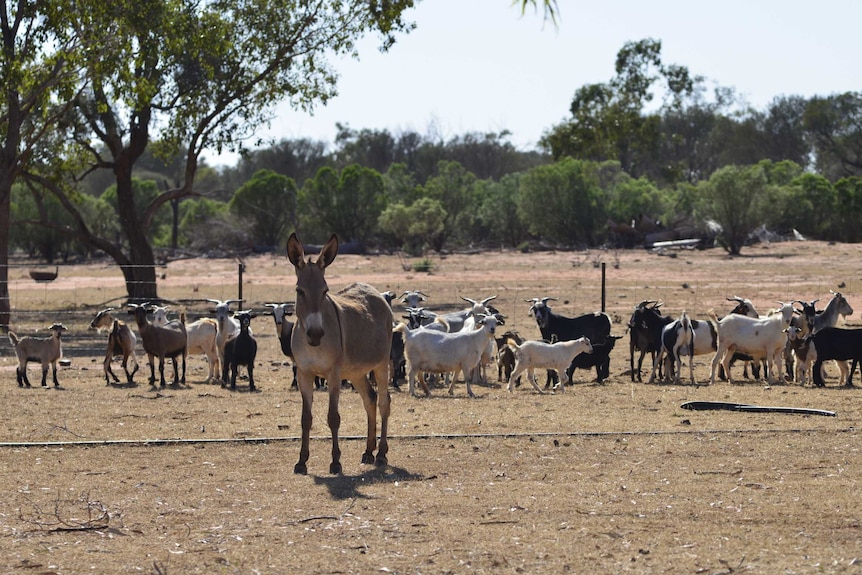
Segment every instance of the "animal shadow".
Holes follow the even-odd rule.
[[[368,498],[359,490],[364,486],[380,483],[391,483],[395,481],[418,480],[424,480],[424,476],[412,473],[402,468],[387,465],[380,467],[373,467],[359,474],[353,475],[339,475],[313,476],[314,484],[325,486],[333,499],[340,500],[359,498]]]

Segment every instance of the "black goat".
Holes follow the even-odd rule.
[[[829,360],[847,361],[854,360],[848,379],[844,383],[848,386],[852,386],[852,375],[856,363],[862,359],[862,328],[850,329],[831,327],[826,327],[811,336],[816,351],[817,357],[812,369],[814,385],[818,387],[824,387],[825,385],[822,374],[822,365],[824,361]]]
[[[664,302],[645,300],[638,304],[634,309],[628,324],[630,336],[630,361],[631,381],[642,381],[641,369],[645,355],[649,353],[654,363],[656,354],[660,351],[662,343],[662,329],[674,320],[671,316],[662,316],[658,310]],[[636,350],[640,351],[637,367],[635,371],[634,358]]]
[[[222,386],[227,384],[228,368],[231,373],[230,388],[235,391],[238,368],[241,364],[246,366],[249,380],[249,388],[252,392],[256,389],[253,375],[254,363],[257,351],[257,342],[249,332],[250,321],[257,316],[250,311],[239,311],[234,316],[240,325],[240,332],[235,338],[228,340],[225,344],[225,361],[223,365]]]
[[[623,336],[607,336],[606,340],[600,343],[592,344],[592,353],[583,353],[576,356],[567,370],[568,380],[572,382],[574,369],[590,369],[596,367],[598,382],[601,383],[609,377],[610,352],[614,349],[616,341]]]
[[[547,302],[557,298],[545,297],[543,298],[533,298],[525,301],[532,304],[528,312],[535,318],[543,339],[547,341],[570,341],[582,337],[586,337],[592,342],[604,342],[610,336],[611,324],[610,318],[606,313],[600,312],[589,313],[571,318],[553,313]],[[598,381],[602,381],[607,375],[599,364],[595,364]],[[557,375],[548,373],[554,382],[558,381]]]

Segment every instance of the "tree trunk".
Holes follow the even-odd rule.
[[[132,181],[132,171],[133,163],[127,154],[120,154],[115,161],[115,170],[119,220],[129,245],[129,264],[121,266],[124,275],[128,297],[135,303],[158,299],[155,269],[155,260],[152,248],[146,236],[146,232],[138,215],[137,205],[134,197]]]
[[[11,305],[8,285],[9,241],[9,230],[11,213],[11,179],[5,177],[5,169],[0,175],[0,330],[8,331],[11,319]]]

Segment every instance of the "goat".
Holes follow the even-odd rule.
[[[418,308],[420,303],[426,301],[428,296],[422,292],[418,290],[412,290],[410,291],[405,291],[400,298],[400,302],[404,304],[409,308]]]
[[[795,358],[795,367],[794,380],[804,385],[811,376],[813,363],[816,359],[817,355],[816,349],[812,342],[811,335],[805,335],[801,327],[792,325],[787,328],[788,344],[792,350],[792,354]]]
[[[674,365],[678,363],[678,356],[685,355],[702,355],[709,353],[714,353],[717,348],[717,332],[715,324],[710,320],[696,320],[688,318],[694,338],[694,344],[690,347],[684,344],[676,344],[681,334],[680,320],[675,320],[665,326],[662,332],[662,346],[655,359],[649,383],[653,383],[657,375],[661,370],[662,362],[667,361],[664,380],[669,380],[673,376],[678,383],[680,377],[674,374]]]
[[[825,327],[810,336],[816,351],[816,358],[812,370],[812,379],[816,387],[825,387],[822,370],[823,362],[827,360],[837,360],[841,373],[841,381],[848,387],[852,386],[852,375],[856,365],[862,357],[862,328],[852,328]],[[845,362],[853,360],[853,363],[848,377]]]
[[[158,325],[151,322],[147,317],[147,313],[150,308],[150,303],[140,304],[130,304],[130,313],[134,315],[148,359],[150,370],[149,384],[155,387],[155,366],[154,357],[158,355],[159,361],[160,385],[165,388],[164,364],[165,358],[172,358],[174,373],[174,379],[173,384],[181,383],[185,384],[187,349],[187,337],[185,323],[185,313],[181,314],[179,321],[175,320],[165,325]],[[182,356],[182,375],[180,378],[177,359]]]
[[[103,367],[107,385],[111,384],[111,377],[116,384],[120,379],[115,375],[111,367],[113,356],[122,356],[121,364],[129,384],[133,384],[133,377],[140,367],[136,355],[135,350],[137,343],[137,337],[129,325],[122,321],[113,317],[110,312],[115,308],[107,308],[98,312],[88,328],[98,330],[109,329],[105,359],[103,363]],[[130,372],[128,366],[130,357],[135,368]]]
[[[342,473],[338,435],[341,418],[337,407],[341,386],[335,383],[347,378],[360,395],[367,414],[366,450],[362,457],[362,463],[374,463],[379,466],[387,465],[388,443],[388,421],[391,407],[388,383],[392,323],[392,309],[378,291],[368,284],[355,283],[331,294],[325,278],[325,270],[334,260],[338,251],[338,239],[334,233],[320,251],[316,261],[305,256],[304,247],[293,232],[287,241],[287,255],[296,272],[296,323],[291,338],[291,347],[297,367],[297,377],[302,399],[302,437],[299,459],[294,468],[295,473],[306,474],[312,422],[313,379],[316,374],[330,382],[328,423],[332,434],[332,450],[331,473]],[[379,448],[375,459],[376,441],[377,407],[381,417]],[[375,392],[368,378],[370,372],[378,386]]]
[[[735,352],[729,361],[731,366],[738,361],[743,361],[743,377],[749,379],[749,363],[751,366],[751,375],[757,380],[760,376],[761,367],[765,367],[765,365],[761,366],[761,362],[757,362],[749,355],[739,352]],[[728,313],[741,315],[754,318],[762,317],[750,299],[737,296],[726,297],[727,300],[736,302],[735,307]],[[719,375],[722,380],[726,380],[726,376],[723,366],[719,366]]]
[[[60,386],[57,377],[57,362],[62,356],[62,347],[61,334],[68,329],[60,323],[54,323],[47,329],[53,333],[49,338],[40,338],[28,336],[19,337],[12,331],[7,332],[9,339],[15,349],[19,364],[16,369],[16,377],[19,387],[31,387],[26,371],[28,362],[40,362],[42,367],[42,376],[41,383],[42,387],[47,387],[47,375],[49,364],[52,368],[52,377],[55,388]]]
[[[756,359],[765,359],[768,366],[767,380],[772,384],[777,369],[777,377],[780,381],[782,366],[781,357],[786,339],[785,331],[794,313],[794,309],[792,303],[781,303],[781,307],[775,314],[762,318],[751,318],[737,314],[730,314],[719,320],[711,310],[710,313],[711,319],[716,322],[718,335],[717,349],[712,362],[710,384],[714,383],[718,364],[722,362],[728,381],[732,383],[732,378],[729,369],[731,355],[737,350],[749,354]]]
[[[676,323],[677,327],[674,333],[674,341],[668,350],[671,360],[676,364],[675,374],[676,382],[679,383],[681,378],[682,360],[681,356],[683,349],[687,350],[689,358],[690,383],[694,386],[695,382],[693,368],[693,360],[696,341],[696,336],[692,325],[692,321],[684,309]]]
[[[490,339],[494,338],[498,319],[493,315],[481,315],[477,321],[479,328],[468,331],[464,330],[452,333],[422,328],[410,331],[404,323],[399,323],[393,330],[404,334],[408,376],[409,394],[415,395],[414,382],[418,379],[427,397],[431,392],[420,375],[421,370],[435,373],[452,372],[457,376],[459,371],[463,373],[469,397],[475,397],[468,375],[471,369],[478,365]],[[449,388],[449,394],[453,396],[456,379],[453,375]]]
[[[610,335],[602,342],[591,342],[592,348],[592,353],[583,353],[575,356],[566,372],[570,383],[573,381],[573,375],[574,369],[588,369],[597,368],[597,371],[605,376],[597,379],[598,383],[602,383],[609,374],[610,354],[614,348],[616,341],[623,336],[617,336]]]
[[[592,347],[589,339],[584,337],[573,340],[550,343],[539,341],[527,341],[520,345],[513,339],[507,340],[507,345],[512,351],[516,360],[514,369],[509,379],[507,389],[511,393],[514,388],[514,380],[526,370],[527,378],[538,393],[543,393],[542,389],[537,385],[533,369],[539,368],[555,370],[560,378],[559,388],[562,393],[565,389],[565,383],[562,376],[568,381],[570,376],[567,369],[575,358],[582,353],[592,353]]]
[[[488,303],[498,296],[494,295],[479,301],[460,296],[464,300],[471,303],[471,307],[459,311],[441,315],[423,308],[407,307],[408,310],[413,309],[422,310],[421,325],[427,325],[433,323],[438,316],[443,319],[449,327],[449,332],[455,332],[463,330],[469,317],[479,313],[499,313],[499,311]]]
[[[251,321],[256,315],[250,311],[239,311],[234,316],[240,325],[240,333],[234,338],[228,340],[225,345],[225,363],[222,369],[222,388],[228,383],[228,370],[230,370],[230,390],[236,390],[236,380],[239,366],[246,366],[248,375],[250,392],[256,390],[253,373],[257,350],[257,342],[252,336],[249,329]]]
[[[628,324],[630,336],[630,367],[631,381],[642,381],[641,371],[644,357],[648,352],[651,356],[655,368],[657,356],[661,350],[662,344],[662,331],[666,325],[673,321],[670,316],[662,316],[659,310],[664,302],[645,300],[638,304],[634,309]],[[634,367],[634,355],[636,350],[640,351],[637,368]]]
[[[241,303],[242,300],[231,299],[225,300],[211,299],[207,298],[206,301],[215,304],[214,315],[218,326],[217,339],[217,344],[219,359],[222,366],[224,365],[224,347],[227,340],[237,336],[240,330],[239,322],[231,317],[233,313],[230,309],[230,305],[234,303]]]
[[[208,364],[208,375],[205,382],[209,383],[218,378],[221,372],[217,342],[218,334],[218,322],[211,318],[201,318],[186,325],[187,340],[187,354],[202,354],[206,357]],[[167,306],[153,306],[153,323],[164,326],[168,324],[167,311]]]
[[[611,324],[610,316],[603,312],[597,312],[580,315],[573,318],[555,314],[547,302],[557,298],[545,297],[543,298],[533,298],[525,301],[532,304],[528,312],[536,321],[543,339],[550,342],[554,336],[559,341],[568,341],[582,337],[586,337],[592,342],[603,342],[610,336]],[[609,377],[609,362],[600,365],[596,364],[597,379],[601,381]]]
[[[515,365],[515,356],[508,344],[508,340],[512,339],[519,345],[525,341],[517,331],[509,330],[502,334],[502,336],[496,337],[498,372],[498,381],[504,381],[508,382]]]
[[[800,331],[796,336],[800,338],[815,333],[827,327],[835,327],[838,323],[841,316],[848,316],[854,313],[853,309],[841,293],[830,290],[833,296],[821,312],[817,312],[814,306],[819,299],[809,302],[797,301],[803,306],[802,315],[794,317],[790,326],[800,327]],[[792,373],[794,356],[789,340],[784,352],[785,365],[788,373]],[[844,369],[842,366],[842,374]]]

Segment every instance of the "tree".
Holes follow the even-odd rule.
[[[379,216],[378,225],[382,231],[395,237],[402,245],[402,249],[414,255],[419,255],[432,246],[438,244],[438,237],[443,233],[446,211],[439,201],[425,197],[417,200],[409,206],[399,203],[388,206]]]
[[[19,0],[15,2],[8,1],[0,5],[0,73],[0,206],[0,328],[8,329],[11,317],[8,284],[9,239],[12,185],[18,180],[36,152],[37,145],[60,124],[75,95],[77,40],[74,36],[63,37],[56,32],[62,28],[64,12],[63,3],[47,0]]]
[[[294,106],[309,110],[334,96],[337,80],[328,59],[357,55],[356,40],[370,34],[379,34],[384,51],[394,43],[395,36],[414,27],[402,20],[402,13],[413,5],[412,0],[377,2],[329,0],[304,4],[283,0],[261,3],[254,0],[218,0],[202,3],[192,0],[148,0],[105,3],[100,0],[83,0],[70,7],[67,17],[86,42],[87,88],[77,100],[74,140],[89,158],[89,169],[109,169],[116,179],[119,219],[125,240],[122,246],[93,234],[82,219],[69,190],[47,163],[28,175],[53,190],[78,224],[67,231],[111,255],[122,269],[130,299],[157,298],[153,250],[146,236],[156,213],[166,203],[201,193],[195,187],[198,159],[204,149],[238,151],[268,118],[275,104],[286,99]],[[162,192],[141,211],[135,201],[131,184],[134,167],[151,144],[163,158],[185,148],[184,169],[175,186]],[[94,138],[102,145],[91,145]]]
[[[503,177],[497,182],[485,180],[479,184],[483,187],[482,200],[478,215],[486,234],[487,239],[500,242],[513,247],[517,246],[525,240],[526,231],[519,217],[517,208],[520,189],[520,174],[510,174]]]
[[[541,144],[557,159],[566,155],[596,161],[617,160],[624,171],[635,177],[646,174],[653,164],[660,148],[660,116],[654,112],[647,112],[647,106],[655,97],[653,87],[660,80],[664,83],[663,104],[664,109],[680,109],[685,98],[692,94],[701,78],[692,78],[685,67],[677,65],[665,65],[661,59],[661,40],[645,39],[635,42],[627,42],[618,52],[615,65],[616,74],[608,83],[588,84],[577,90],[570,106],[571,119],[553,129],[543,137]]]
[[[314,179],[307,180],[300,193],[300,213],[305,216],[302,226],[303,237],[308,237],[308,241],[323,241],[333,233],[337,234],[342,242],[356,241],[364,246],[374,235],[379,216],[385,206],[384,184],[382,176],[374,170],[357,165],[347,166],[339,175],[333,168],[326,167],[321,169]]]
[[[768,205],[767,189],[768,183],[766,173],[761,165],[744,167],[736,166],[726,166],[713,173],[709,180],[698,186],[704,202],[704,215],[715,220],[722,228],[718,240],[730,255],[739,255],[749,236],[754,230],[764,223],[767,216],[766,209]]]
[[[296,184],[292,179],[269,170],[260,170],[235,193],[229,204],[230,211],[248,223],[250,236],[255,245],[268,246],[279,246],[296,227],[296,210],[298,190]]]
[[[804,113],[804,127],[814,145],[815,164],[819,172],[832,180],[847,176],[862,176],[862,92],[848,92],[827,97],[815,97],[809,101]]]
[[[441,161],[438,165],[438,175],[429,179],[419,192],[422,196],[438,200],[446,211],[446,216],[443,233],[439,236],[434,248],[440,250],[446,241],[469,242],[470,235],[479,203],[476,190],[477,179],[475,175],[468,171],[458,162],[448,161]]]
[[[537,237],[560,242],[570,246],[583,245],[595,245],[604,231],[607,218],[603,191],[600,186],[595,163],[571,158],[565,158],[555,164],[534,168],[521,176],[518,214],[530,233]]]

